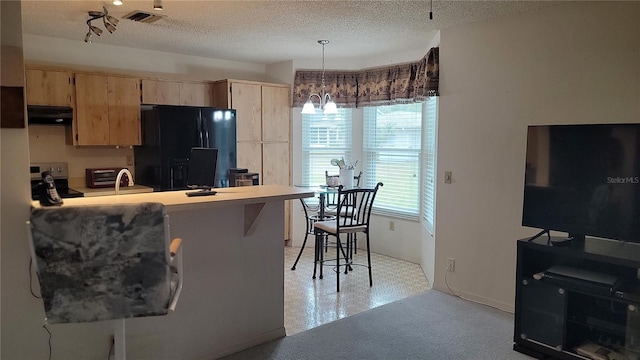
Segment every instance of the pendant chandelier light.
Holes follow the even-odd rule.
[[[320,99],[319,110],[324,114],[337,114],[337,107],[334,101],[331,100],[331,95],[325,92],[325,60],[324,51],[325,45],[329,43],[329,40],[318,40],[318,43],[322,45],[322,73],[321,94],[314,93],[309,95],[309,100],[305,103],[301,112],[303,114],[316,114],[316,108],[312,101],[312,97],[316,96]]]
[[[103,32],[103,30],[96,26],[91,23],[94,19],[95,20],[102,18],[105,29],[111,33],[116,32],[116,27],[119,21],[118,19],[108,14],[107,8],[103,6],[103,12],[97,11],[89,11],[88,13],[90,17],[86,22],[89,28],[89,29],[83,41],[87,43],[92,43],[92,35],[95,34],[100,37]]]

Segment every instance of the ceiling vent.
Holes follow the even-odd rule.
[[[139,10],[136,10],[122,17],[123,19],[127,19],[138,22],[149,23],[153,23],[161,19],[166,17],[166,15],[160,15],[152,13]]]

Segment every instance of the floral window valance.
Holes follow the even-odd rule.
[[[344,71],[342,72],[325,72],[325,92],[330,94],[332,100],[343,107],[356,107],[357,99],[357,73]],[[295,75],[293,93],[293,107],[302,107],[312,93],[321,95],[322,71],[297,71]]]
[[[431,49],[420,61],[388,67],[363,70],[359,71],[325,72],[325,90],[340,107],[357,107],[387,105],[422,101],[428,97],[438,95],[439,63],[439,47]],[[295,76],[293,90],[293,107],[302,107],[312,93],[321,94],[322,71],[297,71]]]

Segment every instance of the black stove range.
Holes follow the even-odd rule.
[[[34,163],[30,165],[31,190],[32,200],[38,200],[38,190],[37,192],[38,183],[42,182],[42,178],[41,173],[45,171],[50,171],[55,183],[57,191],[61,198],[65,198],[84,197],[83,193],[73,189],[69,188],[68,179],[68,164],[65,162],[57,162],[53,163]]]

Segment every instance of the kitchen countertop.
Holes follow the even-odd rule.
[[[64,205],[107,205],[121,203],[156,202],[163,203],[171,211],[178,211],[209,208],[214,207],[222,207],[237,204],[253,204],[276,200],[288,200],[314,196],[314,192],[307,189],[281,185],[261,185],[252,186],[221,188],[215,188],[217,195],[188,197],[186,193],[198,190],[186,190],[140,193],[125,193],[121,191],[120,195],[100,196],[93,196],[85,194],[85,197],[64,199]],[[39,201],[35,201],[31,203],[33,207],[40,207]],[[104,195],[109,195],[105,192],[115,193],[113,189],[105,190]]]
[[[115,187],[97,188],[91,188],[80,186],[71,186],[71,188],[78,191],[83,193],[85,197],[102,196],[115,195]],[[120,186],[120,195],[128,194],[145,193],[153,192],[153,188],[141,185],[135,185],[131,186]]]

